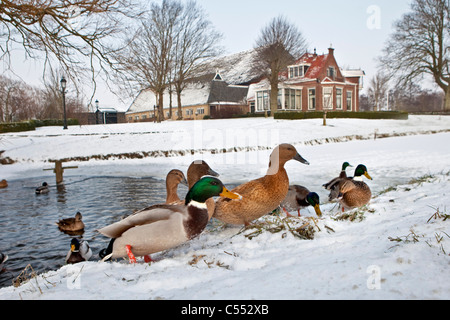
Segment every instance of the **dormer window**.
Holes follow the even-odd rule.
[[[294,66],[290,66],[289,69],[289,73],[288,77],[290,78],[294,78],[303,77],[306,73],[309,67],[310,66],[304,65],[298,65]]]
[[[335,76],[335,68],[333,67],[328,67],[327,72],[327,76],[334,80]]]

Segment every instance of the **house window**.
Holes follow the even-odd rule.
[[[342,110],[343,103],[342,100],[342,94],[343,90],[340,88],[336,88],[336,109],[338,109]]]
[[[301,109],[301,90],[291,89],[286,89],[284,90],[285,96],[285,100],[284,101],[285,105],[285,109]]]
[[[333,107],[333,88],[331,87],[324,87],[323,90],[323,109],[332,109]]]
[[[347,91],[347,96],[346,103],[347,111],[352,111],[352,99],[353,91]]]
[[[303,65],[299,65],[301,66],[293,66],[289,67],[289,78],[293,78],[302,77],[305,75],[307,70],[308,70],[309,66]]]
[[[315,110],[316,108],[316,89],[314,88],[308,90],[308,109],[311,110]]]
[[[186,109],[186,116],[193,115],[193,109]]]
[[[205,109],[203,108],[198,108],[196,112],[197,114],[201,114],[200,115],[205,113]]]
[[[269,104],[270,106],[269,99],[269,91],[259,91],[257,92],[256,109],[258,111],[262,111],[269,110]]]
[[[335,74],[335,68],[333,67],[328,67],[327,72],[327,76],[334,80]]]

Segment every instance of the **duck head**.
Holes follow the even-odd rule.
[[[81,221],[82,220],[82,216],[80,212],[77,212],[75,216],[76,221]]]
[[[320,209],[320,199],[318,194],[314,192],[311,192],[307,195],[306,200],[311,206],[313,206],[316,213],[318,217],[322,217],[322,213]]]
[[[71,244],[71,252],[78,252],[80,249],[80,244],[78,240],[79,239],[73,238],[72,237]]]
[[[342,171],[345,171],[347,167],[351,167],[353,166],[348,163],[350,162],[344,162],[342,165]]]
[[[267,174],[276,174],[279,168],[284,166],[285,163],[290,160],[295,160],[307,165],[311,164],[301,156],[297,151],[295,147],[290,144],[281,144],[276,147],[273,151],[270,156],[269,169]]]
[[[359,164],[355,170],[354,178],[357,177],[361,177],[363,175],[368,178],[368,179],[373,180],[371,176],[368,173],[367,169],[365,165]]]
[[[205,203],[207,199],[215,196],[219,196],[231,199],[242,199],[242,196],[236,193],[234,193],[228,190],[219,179],[211,176],[205,176],[195,183],[193,187],[189,191],[185,199],[185,204],[188,205],[191,201],[195,201],[201,203]]]
[[[205,161],[201,160],[196,160],[192,162],[187,171],[187,175],[188,187],[192,188],[195,183],[202,177],[205,176],[210,176],[217,177],[220,175],[219,174],[210,168],[210,167]]]
[[[182,184],[186,186],[188,186],[187,181],[183,172],[177,169],[173,169],[167,174],[166,181],[166,185],[175,185]]]

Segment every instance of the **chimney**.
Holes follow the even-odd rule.
[[[332,56],[334,55],[334,47],[333,49],[331,43],[330,46],[328,49],[328,54]]]

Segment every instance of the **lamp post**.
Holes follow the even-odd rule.
[[[97,98],[95,102],[96,108],[95,116],[96,120],[96,124],[99,124],[99,102]]]
[[[67,82],[63,75],[60,81],[62,91],[63,99],[63,105],[64,121],[64,125],[63,129],[67,129],[67,125],[66,110],[65,95],[65,91]]]

